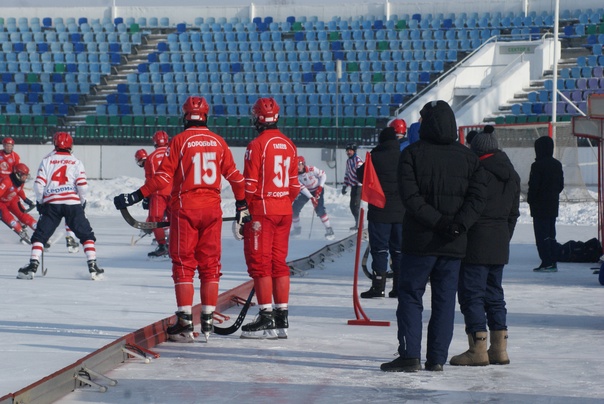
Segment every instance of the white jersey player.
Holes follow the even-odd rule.
[[[325,239],[331,240],[336,239],[328,217],[324,204],[324,194],[323,190],[326,180],[326,175],[325,171],[313,166],[307,165],[303,156],[298,156],[298,178],[300,185],[300,193],[293,204],[293,225],[291,234],[295,236],[301,234],[301,227],[299,215],[304,205],[310,200],[317,215],[321,220],[326,229]]]
[[[89,271],[93,280],[99,279],[105,271],[97,266],[94,233],[84,212],[88,185],[84,167],[81,161],[71,154],[73,142],[72,136],[65,132],[57,132],[54,137],[55,150],[44,158],[41,163],[34,181],[34,190],[36,197],[37,207],[40,217],[31,239],[32,247],[29,264],[19,269],[17,279],[32,279],[39,265],[44,246],[50,238],[63,218],[67,225],[83,245],[87,259]]]

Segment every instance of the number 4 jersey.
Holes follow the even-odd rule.
[[[34,183],[34,190],[37,202],[47,203],[73,205],[80,204],[84,201],[88,187],[86,175],[84,167],[81,161],[74,156],[67,152],[59,151],[48,154],[42,161],[39,167]]]
[[[300,191],[300,187],[297,172],[297,150],[293,142],[277,129],[266,129],[256,138],[250,142],[246,150],[244,171],[246,198],[252,216],[256,214],[269,215],[292,215],[292,203]]]

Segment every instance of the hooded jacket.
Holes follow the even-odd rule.
[[[557,217],[559,206],[559,195],[564,188],[564,181],[562,164],[553,157],[554,147],[554,143],[552,139],[546,135],[537,139],[534,144],[536,157],[534,162],[532,163],[529,177],[527,201],[529,205],[532,217]]]
[[[425,105],[421,111],[420,140],[405,148],[400,157],[398,171],[399,190],[403,204],[406,210],[403,222],[403,252],[416,255],[446,256],[463,258],[466,252],[467,236],[465,232],[452,241],[442,235],[437,227],[441,220],[450,221],[461,225],[462,229],[469,229],[481,215],[486,199],[486,180],[479,163],[478,157],[471,150],[457,142],[457,131],[454,113],[445,101],[434,101]]]
[[[468,231],[468,248],[463,263],[490,265],[504,265],[508,263],[509,257],[509,246],[519,214],[520,178],[508,157],[503,151],[498,150],[480,157],[480,164],[484,169],[487,181],[487,201],[480,218]]]
[[[381,133],[379,139],[379,144],[371,150],[372,162],[381,186],[386,198],[386,203],[383,209],[371,204],[368,205],[368,213],[367,220],[380,223],[403,223],[404,209],[398,189],[397,175],[398,167],[398,161],[400,154],[399,147],[399,143],[393,128],[386,128]],[[357,176],[362,183],[364,175],[364,165],[357,169]]]

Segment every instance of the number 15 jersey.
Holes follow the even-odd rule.
[[[205,127],[191,127],[177,135],[170,141],[164,157],[154,176],[146,180],[141,190],[144,196],[148,196],[153,192],[161,189],[172,183],[171,202],[172,209],[198,209],[221,205],[221,178],[224,177],[230,184],[236,200],[243,200],[245,196],[243,176],[236,167],[231,151],[224,139]]]
[[[297,172],[297,150],[293,142],[277,129],[266,129],[256,138],[249,143],[245,155],[244,173],[246,198],[252,218],[255,214],[268,215],[292,215],[292,203],[299,193],[300,189]]]

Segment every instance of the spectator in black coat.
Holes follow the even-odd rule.
[[[507,353],[507,337],[506,306],[502,284],[503,269],[509,258],[509,246],[519,214],[520,178],[506,154],[498,148],[497,140],[492,132],[485,132],[475,135],[470,148],[478,155],[487,177],[487,202],[479,219],[468,231],[468,246],[466,256],[462,261],[459,280],[458,297],[460,308],[465,320],[465,331],[468,336],[469,348],[465,353],[451,357],[450,365],[473,366],[482,366],[490,364],[506,364],[510,362]],[[487,351],[487,324],[491,337],[491,346]]]
[[[432,301],[427,340],[426,370],[441,371],[448,358],[448,349],[452,338],[458,278],[461,259],[465,256],[467,240],[466,230],[479,218],[486,200],[486,183],[478,158],[471,150],[457,142],[457,131],[454,113],[446,101],[433,101],[425,105],[421,111],[420,139],[403,150],[399,160],[398,176],[399,188],[404,207],[402,256],[399,278],[397,321],[398,325],[399,357],[393,361],[380,365],[383,371],[412,372],[420,369],[423,297],[427,284],[430,279]]]
[[[389,253],[392,262],[393,278],[393,288],[389,293],[389,297],[397,297],[398,275],[401,257],[402,227],[404,209],[398,189],[397,175],[398,159],[400,154],[399,147],[399,142],[394,128],[388,127],[381,131],[377,145],[371,152],[373,165],[387,201],[383,209],[371,204],[368,205],[368,230],[370,250],[372,258],[371,268],[373,272],[372,287],[367,291],[360,294],[361,298],[384,297]],[[357,176],[362,183],[364,175],[364,165],[357,169]]]
[[[529,177],[527,201],[529,205],[533,223],[536,244],[541,263],[538,267],[532,270],[536,272],[557,272],[557,259],[556,254],[557,246],[555,225],[559,207],[559,195],[564,188],[564,181],[562,165],[558,160],[553,157],[554,149],[554,142],[550,137],[544,136],[537,139],[534,144],[536,156],[535,160],[532,164]]]

